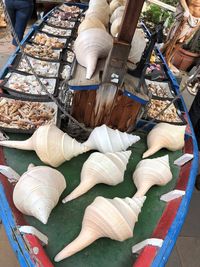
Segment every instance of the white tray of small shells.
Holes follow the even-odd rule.
[[[156,121],[160,121],[172,123],[177,124],[184,124],[184,120],[180,112],[173,103],[161,114],[157,117],[156,117],[170,102],[169,100],[165,100],[151,99],[150,103],[147,105],[146,114],[147,118],[156,118]]]
[[[75,22],[73,21],[63,20],[59,19],[61,18],[49,17],[46,22],[48,24],[52,26],[52,25],[58,27],[67,29],[65,28],[74,28],[75,24]]]
[[[44,24],[41,28],[40,30],[43,32],[45,32],[49,34],[56,35],[54,36],[59,36],[70,37],[72,34],[72,30],[70,29],[62,29],[55,27],[54,27]]]
[[[60,75],[62,79],[67,80],[69,80],[71,76],[71,71],[72,67],[68,64],[63,64]]]
[[[11,72],[13,73],[8,73],[5,78],[5,82],[6,81],[3,85],[3,87],[9,90],[10,89],[15,91],[21,93],[36,95],[47,95],[46,92],[41,89],[41,87],[36,79],[34,75],[23,75],[19,73],[17,73]],[[41,81],[45,86],[47,90],[50,94],[54,94],[55,93],[56,85],[56,79],[50,78],[40,78]]]
[[[41,45],[33,44],[35,43],[29,44],[27,43],[24,48],[24,52],[29,55],[33,57],[49,60],[58,60],[60,59],[61,51],[63,50],[59,49],[53,49],[50,47]]]
[[[79,14],[81,11],[81,9],[77,6],[69,6],[65,4],[63,4],[57,8],[59,8],[59,9],[67,13]]]
[[[68,49],[66,49],[63,53],[63,60],[69,62],[69,63],[73,63],[75,59],[75,53],[72,51]]]
[[[42,33],[37,32],[32,38],[31,41],[37,44],[43,45],[53,48],[62,48],[60,49],[64,48],[67,40],[66,38],[59,38],[46,35],[48,34]]]
[[[57,115],[58,109],[55,103],[51,102],[34,102],[19,100],[14,99],[6,97],[0,97],[0,128],[6,131],[11,132],[23,132],[30,133],[35,131],[39,126],[47,124],[52,124],[50,123],[56,124],[58,123],[57,119]]]
[[[62,10],[56,9],[58,10],[54,10],[51,14],[51,16],[56,17],[54,18],[59,18],[61,20],[77,20],[77,19],[79,15],[78,13],[66,12],[65,12]]]
[[[60,63],[41,60],[37,59],[27,56],[27,57],[31,64],[34,69],[38,75],[46,77],[58,77],[59,67],[60,67]],[[17,66],[14,65],[14,68],[18,69],[17,70],[32,74],[31,68],[30,67],[25,59],[26,58],[21,57],[21,58],[17,64]]]
[[[145,80],[145,81],[147,85],[148,89],[152,94],[154,96],[162,98],[174,98],[174,95],[173,95],[169,85],[169,83],[165,82],[159,82],[153,81],[146,79]]]

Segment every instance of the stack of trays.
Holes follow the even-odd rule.
[[[51,96],[58,98],[62,81],[70,79],[72,70],[75,63],[75,56],[73,50],[73,45],[77,35],[77,30],[83,15],[83,10],[74,5],[63,4],[56,8],[43,19],[43,22],[33,29],[23,42],[24,51],[31,64],[41,81],[45,86],[48,93],[42,89],[32,72],[30,67],[21,53],[16,53],[1,77],[1,83],[0,85],[2,92],[0,96],[0,128],[8,132],[15,132],[32,133],[39,126],[49,123],[53,123],[59,126],[60,122],[57,105],[51,100]]]

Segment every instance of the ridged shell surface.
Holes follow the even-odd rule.
[[[104,154],[98,152],[92,153],[85,163],[83,165],[81,172],[81,182],[68,196],[63,199],[63,203],[68,202],[84,194],[90,189],[97,184],[102,183],[113,186],[123,182],[124,178],[124,174],[129,158],[131,154],[131,151],[127,151],[123,152],[108,153]]]
[[[117,37],[119,33],[122,21],[122,17],[117,17],[119,18],[116,18],[113,22],[111,26],[111,33],[113,37]]]
[[[105,26],[106,28],[109,22],[109,8],[107,8],[103,6],[93,5],[95,6],[91,5],[93,6],[90,6],[88,10],[87,9],[85,18],[91,17],[95,17],[99,19]]]
[[[151,186],[156,185],[165,186],[172,178],[173,177],[170,169],[169,160],[169,156],[167,155],[165,156],[152,159],[146,159],[139,162],[134,173],[133,174],[133,179],[138,191],[135,195],[135,196],[139,197],[144,196]]]
[[[79,26],[78,30],[78,34],[79,34],[84,31],[91,28],[98,28],[102,29],[106,31],[106,29],[102,22],[97,18],[93,17],[87,17],[89,18],[85,18],[81,24]]]
[[[110,19],[110,23],[112,24],[115,19],[119,17],[123,17],[124,12],[125,10],[125,6],[121,6],[117,8],[116,8],[112,15]]]
[[[82,224],[82,228],[80,233],[78,237],[67,246],[60,252],[56,255],[55,260],[56,262],[68,257],[74,254],[88,246],[96,240],[102,237],[106,237],[110,238],[114,240],[123,241],[133,236],[133,231],[135,224],[138,220],[138,216],[140,212],[146,197],[136,198],[135,197],[131,198],[120,199],[120,198],[109,199],[102,197],[97,197],[91,205],[86,208]]]
[[[66,187],[66,182],[64,176],[58,171],[52,168],[44,166],[36,166],[38,167],[33,167],[23,174],[16,185],[14,189],[13,195],[13,199],[14,203],[18,210],[19,210],[24,214],[28,215],[33,216],[39,220],[43,223],[46,224],[49,216],[52,210],[57,204],[60,196]]]
[[[124,133],[126,132],[121,132],[118,130],[114,130],[108,127],[105,124],[103,125],[95,128],[91,133],[88,139],[83,145],[87,147],[90,149],[97,150],[103,153],[109,152],[113,152],[124,151],[130,146],[140,140],[140,137],[135,135]]]

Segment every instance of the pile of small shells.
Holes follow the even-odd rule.
[[[59,36],[64,36],[68,37],[71,36],[72,31],[70,30],[66,30],[53,27],[52,27],[48,25],[44,25],[41,30],[44,32],[54,35]]]
[[[37,59],[33,59],[35,58],[28,57],[29,60],[32,66],[38,75],[40,75],[46,77],[58,77],[58,72],[60,64],[60,63],[44,61]],[[23,71],[28,73],[32,73],[32,72],[29,66],[24,58],[21,58],[20,62],[17,68],[18,70]]]
[[[0,127],[10,128],[14,128],[28,130],[37,128],[40,126],[45,124],[49,124],[55,122],[55,117],[56,111],[54,107],[52,107],[52,105],[47,103],[33,102],[26,101],[16,100],[5,98],[0,98]]]
[[[148,90],[150,90],[153,95],[160,97],[166,97],[164,98],[169,97],[170,97],[168,91],[167,93],[166,89],[161,86],[162,85],[156,84],[152,82],[153,83],[149,83],[148,86]]]
[[[160,115],[157,118],[156,116],[170,103],[170,101],[165,101],[152,99],[150,103],[148,105],[147,116],[151,118],[155,118],[156,117],[156,121],[157,120],[168,122],[182,122],[177,113],[177,110],[173,103]]]
[[[26,44],[25,48],[24,49],[25,53],[34,57],[40,58],[43,59],[55,60],[59,60],[61,50],[53,50],[51,47],[39,45],[33,44]]]
[[[21,92],[32,94],[38,94],[45,95],[46,93],[41,90],[41,87],[35,77],[36,76],[30,75],[23,75],[16,73],[12,73],[9,78],[5,85],[5,87]],[[41,78],[41,82],[43,83],[50,94],[53,94],[55,90],[56,80],[54,79],[45,79]]]
[[[64,4],[63,4],[58,8],[67,13],[80,13],[80,8],[77,6],[68,6]]]
[[[63,71],[62,71],[61,75],[62,79],[69,80],[70,79],[71,71],[71,67],[68,65],[64,65]]]
[[[73,52],[69,50],[68,49],[64,55],[64,59],[70,63],[72,63],[74,61],[75,57],[75,56],[74,52]]]
[[[61,11],[58,10],[55,10],[52,14],[53,16],[60,19],[61,20],[70,20],[78,17],[79,14],[77,13],[73,13],[69,12],[69,13],[59,10]]]
[[[66,39],[63,39],[54,37],[50,37],[47,35],[43,33],[37,33],[33,39],[33,42],[37,44],[43,45],[54,48],[64,48],[66,41]]]
[[[47,23],[58,27],[69,28],[73,28],[75,26],[75,22],[66,20],[61,20],[58,18],[51,17],[47,19]]]

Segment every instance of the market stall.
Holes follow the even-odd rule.
[[[109,22],[111,18],[108,8],[114,13],[116,6],[111,1],[110,8],[106,0],[99,15],[91,2],[89,7],[83,4],[62,4],[54,8],[40,21],[34,25],[21,43],[22,48],[12,55],[1,73],[0,118],[0,128],[7,134],[1,136],[0,161],[0,216],[11,244],[19,260],[21,266],[142,266],[164,266],[170,254],[185,218],[191,197],[198,165],[197,145],[187,112],[176,81],[168,68],[162,55],[154,45],[158,38],[158,31],[151,35],[138,17],[142,7],[142,1],[127,1],[126,7],[121,4],[123,12]],[[137,7],[133,28],[127,34],[127,24],[131,19],[135,4]],[[149,63],[152,56],[155,62]],[[31,162],[38,167],[29,166]],[[134,40],[133,34],[139,38]]]

